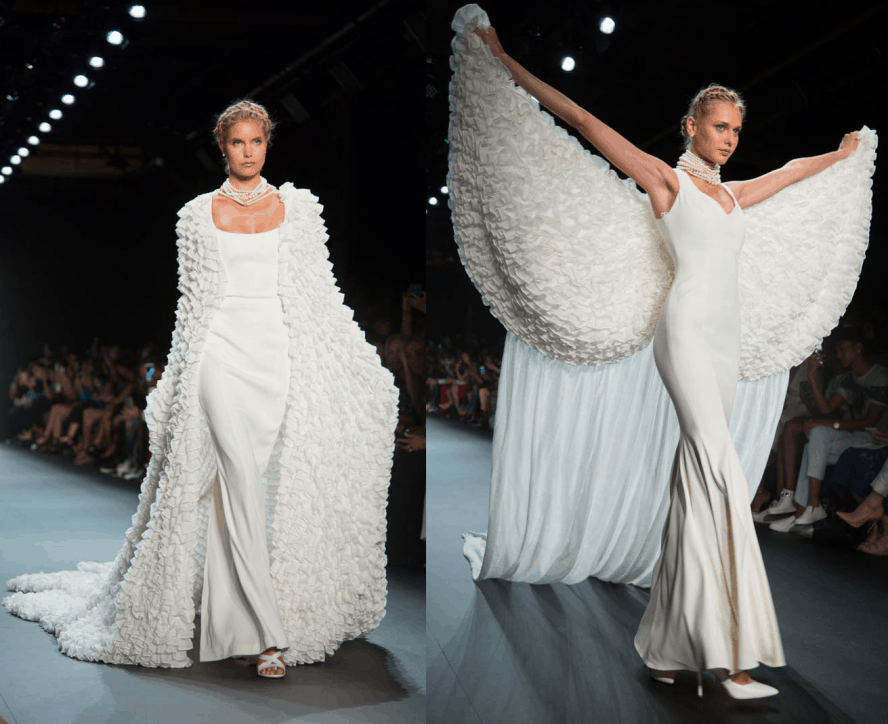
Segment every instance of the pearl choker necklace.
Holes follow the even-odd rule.
[[[721,184],[720,175],[720,165],[715,163],[715,168],[713,168],[690,150],[686,150],[680,158],[678,162],[677,167],[692,175],[702,179],[712,184],[717,185]]]
[[[219,193],[230,198],[239,204],[245,206],[249,206],[263,199],[276,191],[275,187],[267,183],[265,179],[260,176],[260,182],[254,189],[248,190],[241,190],[236,188],[231,184],[230,179],[226,180],[219,189]]]

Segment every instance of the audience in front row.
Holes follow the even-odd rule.
[[[844,369],[824,385],[820,372],[827,372],[822,355],[812,355],[803,366],[811,392],[806,402],[812,414],[788,419],[777,445],[778,459],[776,488],[769,507],[761,509],[769,493],[763,478],[752,504],[754,519],[778,532],[794,532],[813,537],[826,526],[846,525],[856,528],[870,522],[868,539],[857,547],[864,552],[888,555],[888,536],[878,532],[888,521],[880,522],[888,510],[884,501],[888,486],[888,368],[868,357],[867,340],[860,326],[838,327],[826,342],[834,344],[836,361]],[[787,409],[797,409],[792,380],[787,395]],[[805,441],[797,474],[795,466],[798,459],[796,444],[800,438]],[[803,397],[804,387],[799,385],[799,396]],[[828,468],[834,465],[832,472],[827,479]]]

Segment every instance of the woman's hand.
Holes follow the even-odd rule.
[[[888,431],[875,431],[871,432],[871,436],[876,443],[881,444],[888,444]]]
[[[402,437],[396,439],[397,446],[403,450],[410,452],[426,450],[426,442],[425,429],[414,432],[409,430],[405,430]]]
[[[489,26],[486,30],[481,28],[476,28],[475,32],[490,49],[493,56],[501,61],[506,54],[493,27]]]
[[[858,148],[859,143],[858,132],[856,131],[845,135],[839,150],[843,155],[845,159]]]

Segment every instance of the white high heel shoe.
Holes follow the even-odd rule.
[[[661,676],[656,676],[653,672],[654,670],[649,668],[649,673],[651,678],[656,681],[666,684],[670,685],[674,684],[675,680],[674,678],[670,678]]]
[[[780,692],[775,688],[757,681],[752,681],[747,684],[738,684],[732,681],[723,670],[717,669],[716,674],[721,684],[725,689],[731,698],[741,700],[748,699],[763,698],[775,695]],[[701,696],[701,689],[698,688],[698,696]]]

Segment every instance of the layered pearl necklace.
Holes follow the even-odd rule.
[[[260,176],[260,183],[254,188],[250,190],[241,190],[234,187],[231,183],[230,179],[226,179],[220,188],[219,193],[233,200],[239,204],[245,206],[249,206],[265,198],[276,191],[276,188],[268,183],[264,178]]]
[[[702,179],[712,184],[717,185],[721,184],[720,175],[720,165],[715,163],[715,168],[712,167],[698,156],[687,149],[678,161],[677,167],[692,175]]]

